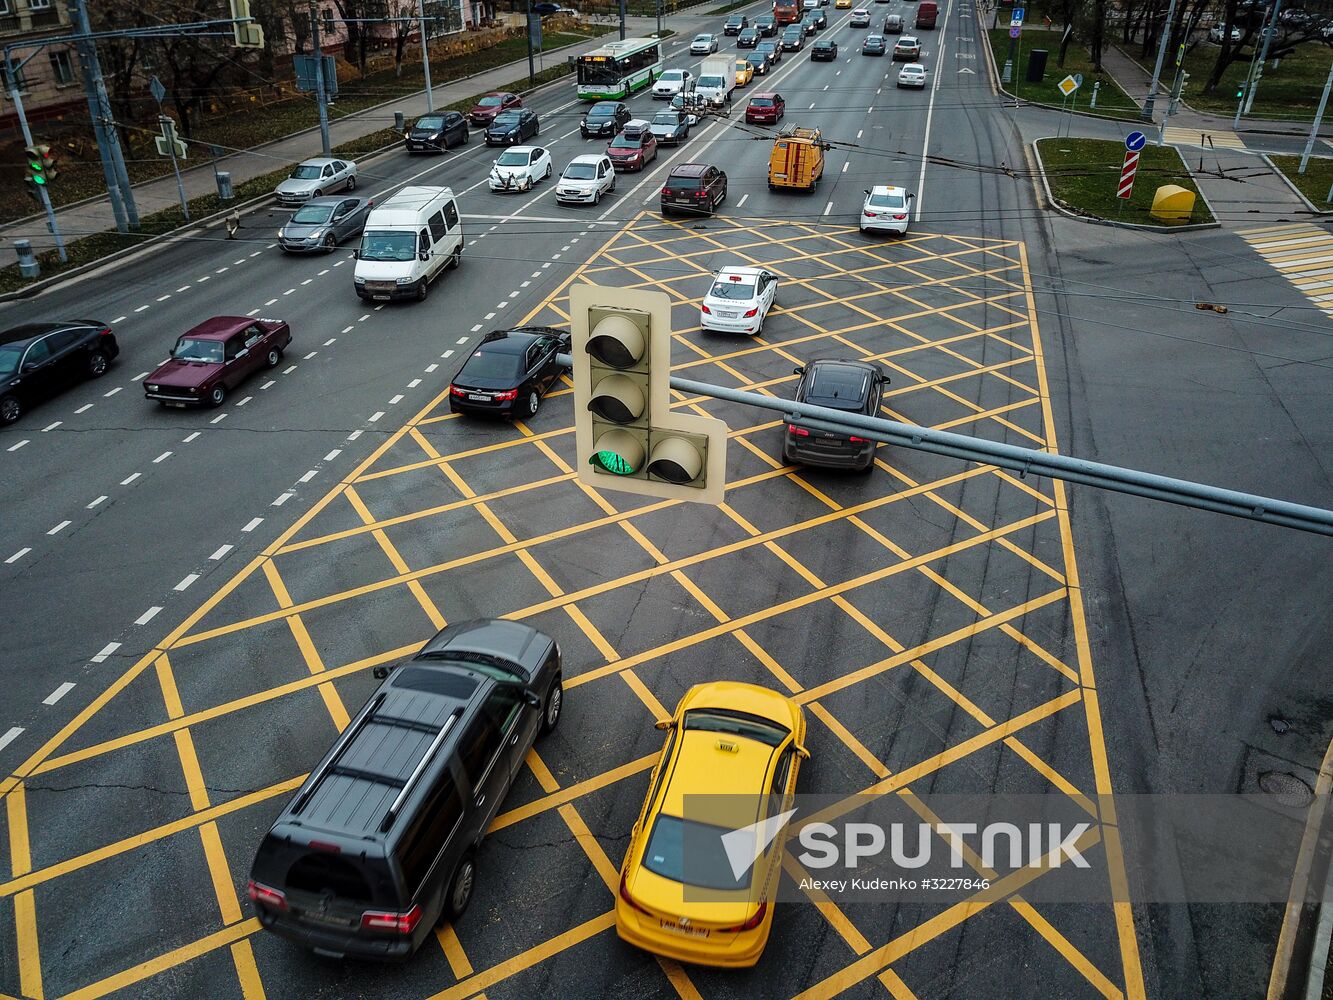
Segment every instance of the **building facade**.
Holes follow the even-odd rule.
[[[15,69],[25,112],[30,121],[43,121],[81,112],[86,118],[87,108],[81,84],[81,70],[74,46],[66,43],[55,43],[36,49],[25,45],[27,41],[71,31],[69,13],[65,0],[0,0],[0,47],[8,47],[9,65]],[[9,94],[7,75],[0,90],[0,127],[9,130],[17,127],[17,117]]]

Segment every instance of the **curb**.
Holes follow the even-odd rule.
[[[1044,139],[1054,139],[1059,137],[1044,136],[1031,141],[1030,145],[1037,162],[1038,172],[1047,201],[1054,210],[1067,217],[1076,221],[1122,229],[1155,233],[1176,232],[1190,232],[1222,228],[1221,223],[1217,222],[1190,224],[1179,226],[1162,226],[1120,222],[1083,214],[1055,198],[1050,188],[1039,149],[1037,144]],[[1216,221],[1216,214],[1200,188],[1199,195]],[[1188,173],[1188,165],[1184,164]]]
[[[1305,195],[1286,175],[1273,161],[1268,154],[1260,154],[1262,159],[1278,177],[1306,207],[1312,215],[1319,217],[1333,215],[1333,209],[1321,209],[1315,206]]]

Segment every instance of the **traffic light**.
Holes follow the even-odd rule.
[[[600,489],[614,489],[648,496],[721,504],[725,494],[726,423],[715,418],[672,412],[669,405],[671,334],[669,297],[662,292],[578,284],[570,293],[576,438],[579,481]]]
[[[242,48],[263,48],[265,44],[264,33],[261,27],[253,22],[252,16],[249,8],[249,0],[230,0],[231,19],[245,23],[237,23],[233,25],[234,38],[234,46]]]

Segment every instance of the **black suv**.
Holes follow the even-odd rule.
[[[460,112],[446,112],[437,114],[428,114],[418,119],[405,134],[405,147],[408,152],[423,151],[443,152],[452,145],[467,144],[469,139],[469,130],[467,122]]]
[[[566,370],[556,359],[557,352],[570,352],[570,333],[546,327],[529,327],[506,331],[494,331],[485,335],[453,379],[450,386],[450,409],[456,412],[529,419],[537,413],[541,400]]]
[[[106,323],[89,320],[24,324],[0,333],[0,425],[15,423],[24,411],[39,401],[56,394],[80,379],[101,377],[119,353],[118,342]]]
[[[450,625],[428,642],[414,658],[394,668],[376,667],[375,677],[387,677],[283,810],[258,848],[248,888],[262,926],[326,956],[405,961],[443,919],[458,920],[469,903],[476,875],[475,854],[537,735],[556,728],[562,708],[561,655],[554,640],[526,625],[510,621],[479,620]]]
[[[599,137],[614,137],[633,116],[625,103],[614,101],[602,101],[593,105],[584,116],[581,125],[581,134],[584,139]]]
[[[665,181],[661,194],[661,211],[665,216],[672,210],[685,211],[712,215],[727,196],[728,180],[725,172],[710,164],[696,163],[686,163],[674,167]]]
[[[750,23],[748,18],[744,15],[738,14],[733,14],[729,16],[724,24],[724,35],[729,36],[739,35],[741,31],[748,27]]]
[[[794,370],[800,377],[795,396],[796,401],[873,417],[878,415],[883,385],[888,384],[890,378],[876,365],[858,360],[842,359],[820,359]],[[876,442],[856,435],[847,435],[809,428],[784,416],[782,455],[783,463],[855,469],[868,472],[874,465]]]

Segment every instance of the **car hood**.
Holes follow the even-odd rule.
[[[469,117],[492,119],[503,109],[497,107],[481,106],[479,105],[473,107],[469,112]]]
[[[557,184],[569,190],[578,190],[583,191],[590,190],[596,187],[598,183],[597,178],[579,179],[575,179],[567,178],[562,176]]]
[[[680,90],[682,86],[682,81],[678,80],[661,80],[655,84],[653,90],[657,93],[674,93]]]
[[[414,127],[408,132],[408,137],[414,139],[430,139],[443,134],[445,130],[443,127],[436,129],[420,128]]]
[[[634,159],[644,154],[643,147],[627,148],[612,148],[608,147],[607,154],[611,159]]]
[[[329,227],[330,223],[314,224],[299,224],[289,223],[281,227],[281,236],[288,239],[307,239],[316,233]]]
[[[300,179],[288,178],[277,185],[276,191],[280,193],[296,194],[312,192],[325,178],[313,179]]]
[[[415,260],[401,261],[375,261],[361,260],[356,262],[354,277],[370,280],[391,280],[411,273],[415,265]]]
[[[147,384],[157,384],[175,387],[199,387],[219,372],[224,367],[222,363],[190,362],[171,359],[159,367],[144,380]]]
[[[493,163],[492,165],[491,172],[500,176],[522,176],[531,171],[531,165],[516,165],[512,166]]]
[[[486,130],[487,134],[492,136],[511,135],[520,129],[520,123],[516,123],[509,124],[496,124],[492,123]]]

